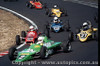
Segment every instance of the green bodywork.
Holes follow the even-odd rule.
[[[43,36],[46,38],[44,38],[44,42],[41,46],[41,44],[35,44],[37,43],[32,44],[29,48],[22,50],[24,51],[18,52],[18,55],[15,61],[16,62],[22,62],[33,59],[35,55],[35,54],[39,53],[42,46],[42,45],[47,47],[48,51],[50,49],[52,49],[62,44],[60,43],[62,42],[55,42],[51,40],[48,39],[47,36]]]

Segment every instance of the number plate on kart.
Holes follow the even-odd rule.
[[[86,32],[82,32],[80,35],[81,38],[86,38],[88,34]]]
[[[61,28],[59,26],[55,26],[54,29],[55,30],[59,30]]]

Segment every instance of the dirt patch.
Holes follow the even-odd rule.
[[[0,52],[3,51],[7,50],[8,49],[12,46],[15,45],[15,37],[16,35],[21,33],[22,30],[26,30],[24,31],[28,30],[29,25],[28,24],[23,21],[25,20],[20,19],[14,15],[10,13],[0,9]]]

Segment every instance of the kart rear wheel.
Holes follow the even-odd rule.
[[[29,5],[29,2],[26,2],[26,7],[29,7],[30,3]]]
[[[49,9],[46,9],[46,15],[48,15],[49,11]]]
[[[96,39],[98,42],[98,31],[96,31]]]
[[[65,11],[64,14],[66,16],[68,16],[67,11]]]
[[[63,15],[64,13],[64,9],[62,8],[60,8],[60,10],[62,13]]]
[[[72,49],[71,43],[68,39],[67,43],[65,43],[67,42],[63,43],[62,48],[64,53],[65,52],[66,53],[71,51]]]
[[[70,31],[70,25],[68,21],[65,26],[65,30],[68,31]]]
[[[20,45],[21,44],[20,37],[19,35],[16,35],[16,45]]]
[[[75,40],[74,39],[74,37],[73,32],[69,32],[68,36],[68,40],[71,41]]]
[[[48,38],[50,38],[50,34],[49,30],[50,32],[48,25],[46,25],[46,29],[45,34],[46,34]]]
[[[48,51],[46,47],[44,46],[42,46],[40,51],[40,55],[41,59],[49,58],[48,57]]]
[[[94,38],[97,42],[98,40],[98,31],[97,31],[93,33],[93,40]]]
[[[9,51],[8,56],[11,61],[16,59],[17,55],[16,51],[15,53],[16,49],[17,48],[13,47],[9,49]]]
[[[51,17],[52,17],[52,15],[49,11],[48,16]]]
[[[24,31],[21,32],[21,37],[25,37],[24,38],[26,37],[26,32]]]
[[[98,17],[96,16],[95,15],[94,20],[97,24],[98,22]]]
[[[29,8],[32,9],[33,7],[33,5],[31,4],[29,4]]]
[[[50,38],[50,34],[49,30],[50,32],[49,23],[48,22],[45,24],[44,33],[48,38]]]

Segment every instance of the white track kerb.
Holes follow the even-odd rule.
[[[14,11],[4,7],[0,6],[0,9],[2,9],[10,12],[24,19],[30,23],[30,24],[34,25],[36,29],[38,29],[37,25],[31,20],[28,18]],[[25,45],[25,41],[24,43],[17,47],[16,49],[18,49]]]

